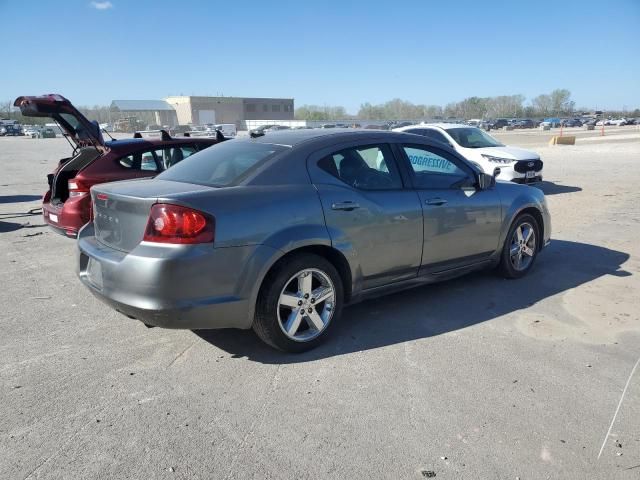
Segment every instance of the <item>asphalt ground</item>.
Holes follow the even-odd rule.
[[[177,331],[148,328],[113,311],[95,299],[75,278],[75,242],[48,230],[39,214],[33,214],[46,187],[46,176],[70,150],[64,139],[0,138],[0,479],[264,479],[421,479],[640,479],[640,368],[630,376],[640,356],[640,131],[633,127],[609,127],[604,138],[593,132],[580,133],[576,146],[546,146],[550,132],[497,132],[502,141],[538,151],[545,163],[543,184],[553,217],[553,242],[539,257],[530,276],[509,282],[488,271],[347,307],[332,339],[317,350],[300,355],[281,354],[263,345],[250,331]]]

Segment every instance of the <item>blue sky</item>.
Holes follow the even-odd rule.
[[[425,0],[381,1],[207,1],[115,0],[96,2],[74,0],[31,2],[0,0],[0,31],[5,41],[0,53],[0,101],[26,94],[61,93],[80,105],[107,104],[113,99],[156,99],[175,94],[284,97],[294,97],[297,104],[343,105],[354,114],[362,102],[379,103],[397,97],[417,103],[442,104],[475,95],[524,94],[528,99],[556,88],[568,88],[578,106],[618,109],[640,107],[640,0],[489,1],[485,0],[429,1]]]

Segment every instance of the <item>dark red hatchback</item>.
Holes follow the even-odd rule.
[[[50,117],[58,123],[74,147],[72,156],[61,160],[57,169],[48,176],[49,189],[43,196],[43,214],[45,222],[60,234],[75,238],[80,228],[91,219],[90,187],[97,184],[122,180],[152,177],[194,153],[224,140],[223,137],[212,138],[170,137],[165,131],[160,138],[131,138],[114,140],[105,142],[97,122],[90,121],[75,108],[66,98],[56,94],[39,96],[23,96],[16,99],[13,106],[19,107],[23,115],[37,117]]]

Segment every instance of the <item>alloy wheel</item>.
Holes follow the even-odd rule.
[[[514,269],[518,271],[522,271],[527,270],[533,261],[536,250],[536,235],[534,227],[530,223],[524,222],[518,225],[512,235],[509,253],[511,263]]]
[[[326,273],[318,269],[304,269],[291,277],[286,283],[278,298],[278,323],[285,335],[292,340],[300,342],[307,342],[319,336],[328,326],[333,316],[336,296],[334,284]]]

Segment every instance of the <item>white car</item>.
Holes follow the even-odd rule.
[[[492,175],[499,168],[497,179],[523,183],[537,182],[542,180],[543,163],[537,153],[517,147],[506,146],[479,128],[461,124],[444,124],[421,124],[398,128],[393,130],[422,135],[440,142],[452,148],[486,173]]]
[[[40,130],[40,128],[34,126],[30,126],[24,129],[24,135],[33,138],[37,138],[39,134]]]
[[[236,136],[237,134],[237,128],[235,124],[226,123],[224,124],[217,124],[214,126],[214,130],[220,130],[224,137],[228,138],[232,138]]]

